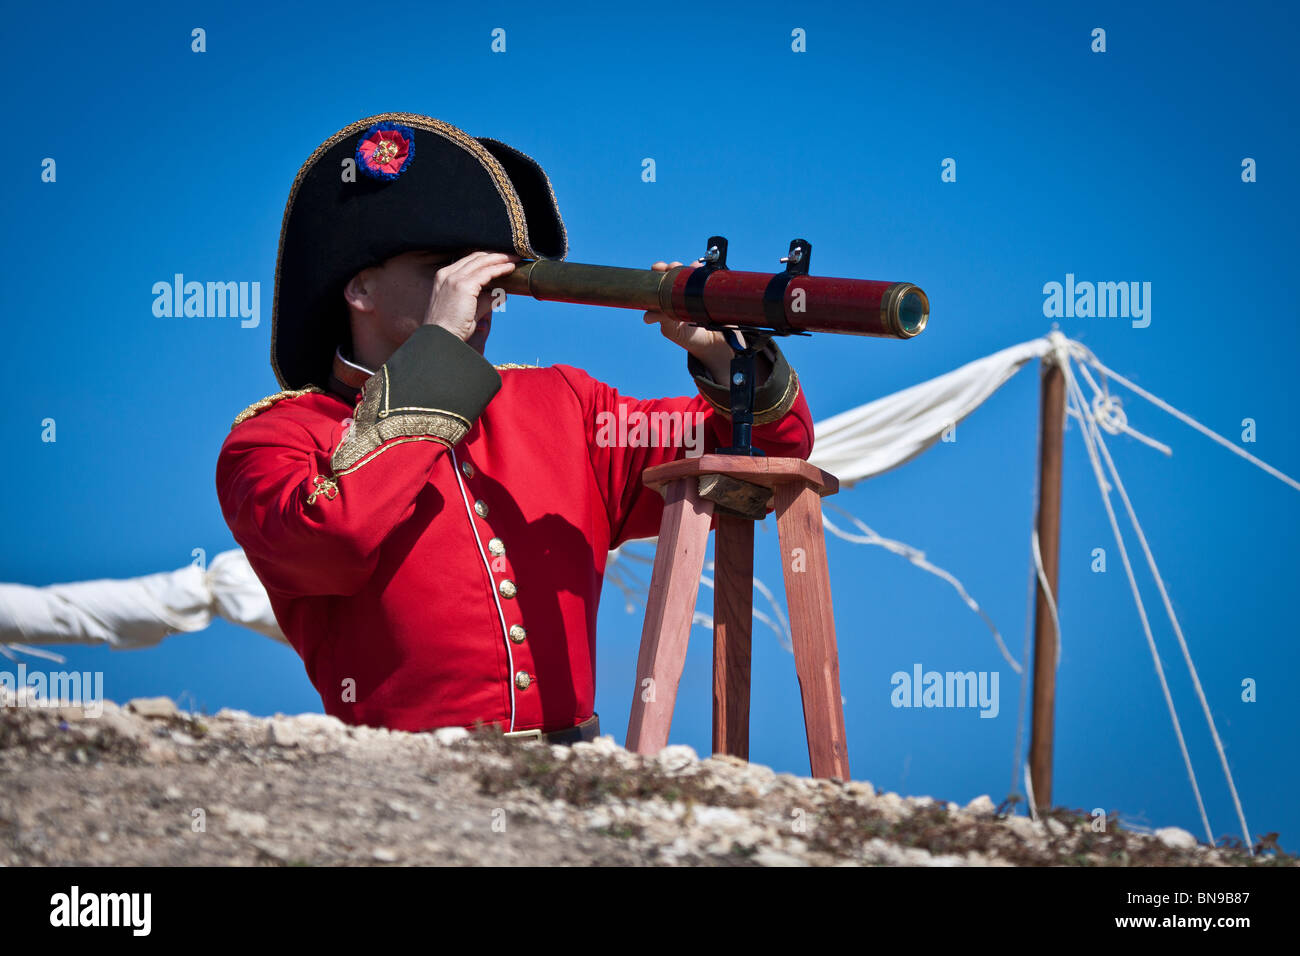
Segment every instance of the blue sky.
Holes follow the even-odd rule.
[[[818,335],[786,344],[818,420],[1048,330],[1042,285],[1065,278],[1152,283],[1152,324],[1140,330],[1123,318],[1066,318],[1061,326],[1111,366],[1236,441],[1245,417],[1257,421],[1252,452],[1293,476],[1300,472],[1293,384],[1296,182],[1284,165],[1295,152],[1294,14],[1278,4],[822,5],[665,8],[385,5],[382,14],[330,2],[303,9],[241,3],[92,8],[54,3],[11,10],[1,97],[18,133],[3,186],[6,342],[0,358],[10,389],[0,434],[7,456],[0,580],[33,584],[154,573],[233,546],[212,488],[216,454],[236,411],[277,389],[267,358],[276,245],[288,184],[317,143],[356,118],[393,109],[426,113],[532,154],[550,173],[576,261],[635,266],[697,256],[710,233],[729,237],[732,267],[774,270],[792,236],[811,239],[819,274],[915,281],[931,296],[931,326],[911,343]],[[1110,444],[1168,583],[1225,743],[1253,834],[1280,830],[1284,848],[1300,851],[1298,638],[1290,597],[1297,574],[1300,495],[1136,399],[1126,405],[1133,426],[1174,447],[1170,459],[1122,436]],[[984,792],[999,802],[1011,788],[1018,684],[983,626],[946,585],[887,553],[832,540],[829,545],[852,774],[883,788],[965,802]],[[1066,443],[1055,803],[1107,808],[1144,823],[1203,831],[1076,425]],[[958,439],[835,499],[884,535],[908,541],[963,580],[1020,654],[1037,435],[1037,368],[1029,366],[958,430]],[[264,713],[320,710],[320,702],[292,651],[223,623],[141,653],[72,649],[70,666],[104,670],[108,697],[168,694],[213,711],[224,705]],[[491,360],[575,364],[633,396],[687,394],[685,357],[634,313],[515,300],[493,326]],[[762,629],[756,631],[752,758],[782,771],[808,771],[793,659]],[[1216,836],[1238,832],[1226,787],[1173,637],[1150,589],[1147,602]],[[1001,713],[892,708],[890,674],[919,662],[927,669],[1001,671]],[[197,279],[261,282],[262,321],[154,318],[151,285],[179,272]],[[640,625],[611,586],[602,605],[597,702],[604,728],[624,738]],[[709,638],[695,631],[672,737],[709,751]],[[774,528],[758,534],[757,574],[780,585]],[[1108,573],[1090,571],[1092,548],[1108,548]],[[190,52],[192,28],[206,29],[207,53]],[[1257,160],[1258,182],[1242,183],[1242,158]],[[1107,52],[1090,52],[1093,28],[1107,30]],[[57,420],[57,443],[41,442],[42,419]],[[957,182],[940,182],[942,159],[956,159]],[[41,182],[43,158],[57,160],[57,182]],[[1241,701],[1242,679],[1257,680],[1257,702]],[[791,51],[792,29],[806,30],[807,53]],[[490,52],[495,27],[506,29],[506,53]],[[641,181],[643,158],[656,160],[657,182]]]

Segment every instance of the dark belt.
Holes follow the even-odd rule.
[[[600,734],[598,714],[593,713],[592,717],[573,727],[555,731],[547,732],[536,729],[503,733],[504,737],[515,740],[525,740],[534,739],[553,744],[571,745],[578,742],[595,740]]]

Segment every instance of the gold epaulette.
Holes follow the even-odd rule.
[[[231,428],[235,427],[269,408],[280,401],[305,395],[325,392],[322,388],[310,385],[303,389],[282,391],[264,398],[250,405],[238,414],[233,421]]]
[[[511,363],[507,363],[495,365],[493,367],[499,370],[514,369],[520,369],[539,368],[542,366]]]

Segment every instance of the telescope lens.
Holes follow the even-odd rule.
[[[899,321],[903,330],[909,334],[916,334],[923,328],[927,317],[927,311],[924,300],[917,292],[913,291],[905,294],[899,305]]]

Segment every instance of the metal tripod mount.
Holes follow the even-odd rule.
[[[754,413],[754,401],[756,389],[756,354],[767,347],[770,337],[746,333],[746,345],[741,345],[735,329],[725,328],[722,333],[733,351],[730,367],[730,408],[732,423],[732,446],[718,449],[718,454],[760,456],[766,454],[751,445],[751,435]]]
[[[733,351],[729,380],[732,446],[716,450],[719,455],[763,456],[764,452],[751,444],[756,384],[756,355],[765,349],[774,335],[809,334],[789,327],[785,315],[784,298],[786,287],[795,276],[808,274],[812,245],[804,239],[791,240],[788,255],[780,260],[786,264],[785,271],[775,274],[764,293],[764,308],[768,322],[764,326],[719,324],[708,317],[690,324],[720,332]],[[701,258],[703,265],[693,272],[687,284],[686,296],[697,300],[709,273],[726,269],[727,239],[721,236],[711,236],[708,241],[707,251]],[[743,346],[737,332],[744,332],[745,340]],[[708,314],[700,301],[698,308]]]

